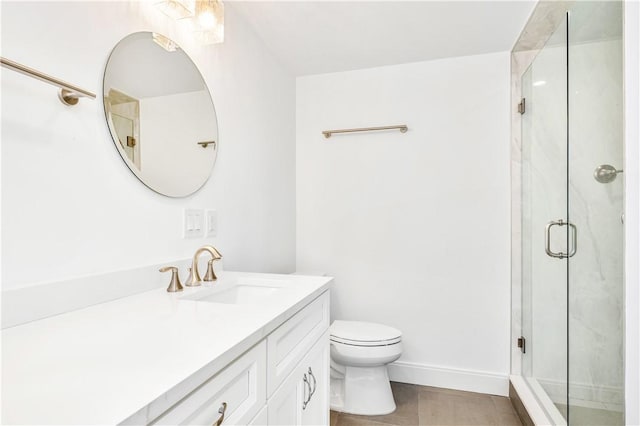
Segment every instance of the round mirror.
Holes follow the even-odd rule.
[[[202,187],[210,176],[216,157],[218,146],[218,129],[214,105],[205,82],[197,67],[183,50],[173,41],[157,33],[139,32],[127,36],[115,46],[106,65],[103,88],[105,115],[115,145],[127,166],[146,186],[161,194],[172,197],[182,197],[192,194]]]

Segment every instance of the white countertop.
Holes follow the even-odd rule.
[[[162,288],[2,330],[2,424],[112,424],[148,420],[166,409],[191,388],[212,375],[263,338],[311,301],[328,289],[331,278],[294,275],[256,274],[224,271],[213,286],[227,285],[239,279],[260,279],[287,282],[286,286],[260,304],[246,305],[223,304],[180,299],[201,291],[203,287],[188,288],[179,293],[168,293]]]

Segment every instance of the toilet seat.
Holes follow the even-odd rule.
[[[331,335],[330,340],[331,342],[341,344],[355,346],[367,347],[386,346],[393,345],[401,342],[401,337],[393,340],[379,341],[356,341],[345,339],[338,338]]]
[[[396,344],[401,342],[402,333],[395,328],[380,324],[354,321],[345,321],[335,320],[330,327],[330,340],[335,343],[356,346],[384,346]]]

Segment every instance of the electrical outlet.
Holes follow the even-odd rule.
[[[184,209],[184,229],[183,238],[193,238],[204,237],[205,230],[204,229],[204,211],[201,209]]]
[[[212,209],[206,211],[207,222],[206,231],[206,236],[209,237],[215,237],[217,234],[217,211],[215,210],[210,210]]]

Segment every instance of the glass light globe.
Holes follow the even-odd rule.
[[[201,28],[206,30],[213,29],[216,25],[217,21],[215,15],[211,9],[205,9],[200,12],[197,17],[198,23]]]

